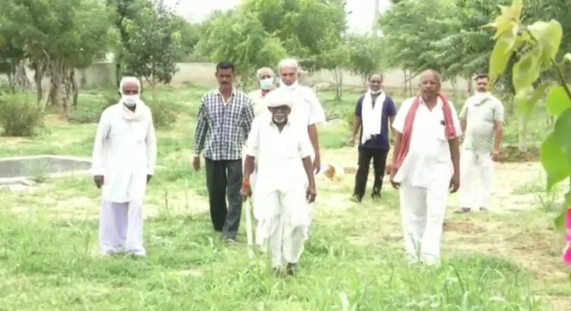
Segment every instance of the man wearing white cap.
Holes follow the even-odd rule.
[[[311,159],[312,147],[306,128],[295,124],[298,120],[288,119],[294,99],[291,93],[284,90],[277,90],[269,93],[265,99],[270,113],[261,115],[254,120],[247,144],[247,155],[244,169],[245,179],[241,192],[245,199],[253,194],[249,181],[257,161],[257,184],[254,190],[254,199],[259,208],[258,219],[261,223],[257,230],[262,230],[261,235],[264,240],[268,240],[272,256],[272,266],[276,272],[281,272],[284,264],[286,273],[293,275],[297,270],[297,266],[303,250],[310,219],[308,204],[314,202],[316,196],[313,166]]]
[[[157,151],[157,146],[151,111],[140,99],[140,92],[141,88],[139,80],[134,77],[124,77],[120,83],[121,101],[105,110],[101,116],[97,129],[93,151],[92,167],[95,185],[102,190],[102,201],[99,232],[100,236],[100,250],[105,255],[114,255],[124,250],[133,255],[141,257],[145,256],[146,252],[143,246],[143,202],[147,185],[154,173]]]

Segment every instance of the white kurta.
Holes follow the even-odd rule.
[[[280,132],[273,122],[270,114],[265,114],[254,120],[247,144],[247,155],[255,157],[257,162],[257,182],[254,189],[255,215],[259,222],[257,230],[257,236],[270,241],[274,266],[278,266],[284,260],[290,263],[296,263],[303,250],[303,241],[305,237],[305,229],[309,224],[309,213],[305,195],[308,184],[307,177],[301,159],[310,156],[312,148],[306,129],[301,126],[295,125],[295,121],[289,122]]]
[[[311,88],[303,86],[297,86],[293,91],[296,95],[296,101],[292,108],[290,119],[295,120],[301,126],[305,128],[307,134],[307,126],[316,125],[326,122],[326,118],[324,110],[315,93]],[[313,216],[314,203],[309,204],[310,216],[310,223]],[[315,158],[315,151],[312,147],[311,156],[313,162]],[[309,237],[309,225],[305,236]]]
[[[408,153],[395,177],[395,181],[400,182],[400,201],[405,247],[410,260],[415,261],[423,260],[427,264],[439,264],[441,238],[450,182],[453,172],[449,143],[445,135],[444,116],[441,101],[430,111],[423,102],[419,105],[414,121]],[[404,132],[405,121],[414,100],[414,98],[405,101],[400,108],[393,123],[393,128],[400,133]],[[453,123],[457,136],[461,136],[461,128],[453,104],[450,103],[453,119]]]
[[[129,120],[125,117],[127,113],[124,109],[123,104],[117,104],[107,108],[103,113],[98,126],[93,150],[92,167],[93,175],[104,175],[103,199],[110,202],[123,203],[143,199],[146,193],[147,175],[153,175],[157,156],[157,145],[151,111],[147,106],[141,104],[137,106],[139,117],[133,120]]]
[[[262,90],[257,90],[250,93],[249,96],[251,99],[253,103],[253,108],[255,117],[256,116],[258,116],[264,112],[267,111],[267,106],[264,101],[264,97],[262,95]]]

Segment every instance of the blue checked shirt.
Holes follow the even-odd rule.
[[[242,92],[234,90],[227,104],[225,104],[222,95],[217,90],[205,94],[202,98],[198,114],[198,119],[195,133],[194,146],[195,155],[199,155],[204,149],[204,157],[215,161],[226,160],[238,160],[242,158],[242,151],[243,145],[250,131],[252,122],[254,118],[254,114],[250,97],[246,94]]]

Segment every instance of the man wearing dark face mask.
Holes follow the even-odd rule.
[[[227,243],[235,244],[240,222],[242,206],[240,191],[242,184],[242,149],[244,141],[250,130],[254,115],[250,97],[246,94],[236,90],[233,85],[233,80],[235,75],[234,66],[231,62],[220,62],[216,68],[216,76],[220,86],[216,91],[209,92],[202,97],[197,120],[194,147],[195,152],[193,164],[195,170],[200,170],[200,154],[206,145],[204,152],[211,218],[215,231],[220,232]],[[229,207],[226,201],[226,191],[228,191]]]
[[[393,100],[382,91],[383,76],[374,73],[369,80],[369,89],[366,94],[359,99],[355,112],[353,131],[351,139],[349,143],[353,146],[360,129],[359,153],[358,168],[355,180],[355,186],[353,195],[354,201],[361,202],[365,192],[371,159],[373,159],[374,171],[374,182],[372,194],[373,199],[380,198],[381,194],[383,176],[385,172],[386,161],[388,152],[390,148],[389,137],[389,128],[392,124],[396,113],[396,109]]]

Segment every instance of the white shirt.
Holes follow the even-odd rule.
[[[449,181],[452,175],[453,171],[448,139],[445,132],[444,119],[443,104],[439,98],[436,106],[430,111],[422,100],[419,106],[414,120],[409,149],[408,153],[404,160],[395,177],[396,182],[408,181],[412,186],[423,187],[430,187],[434,182],[440,178],[445,178]],[[393,129],[403,134],[406,119],[415,98],[411,98],[406,100],[401,106],[393,122]],[[453,125],[455,129],[457,138],[462,135],[460,123],[455,109],[453,104],[449,102],[453,120]]]
[[[307,129],[289,121],[280,132],[276,124],[274,123],[270,114],[263,114],[254,120],[247,144],[247,155],[251,156],[256,158],[257,164],[256,191],[269,192],[278,190],[286,192],[292,187],[307,186],[307,176],[302,161],[303,158],[310,156],[313,149],[307,133]]]
[[[256,117],[267,111],[267,106],[264,101],[264,97],[262,94],[262,90],[257,90],[248,94],[252,100],[253,105],[254,114]]]
[[[157,146],[151,111],[146,105],[137,105],[139,119],[129,121],[125,119],[123,104],[117,104],[107,108],[103,113],[97,128],[93,151],[92,166],[93,175],[104,175],[103,200],[120,203],[143,199],[146,191],[147,175],[153,175],[157,156]]]
[[[299,86],[291,91],[295,93],[296,100],[292,107],[292,111],[289,119],[296,120],[296,124],[305,128],[306,135],[308,135],[307,130],[308,126],[324,123],[326,120],[325,114],[322,106],[314,92],[310,88],[303,86]],[[315,151],[312,147],[311,154],[312,161],[315,157]]]

